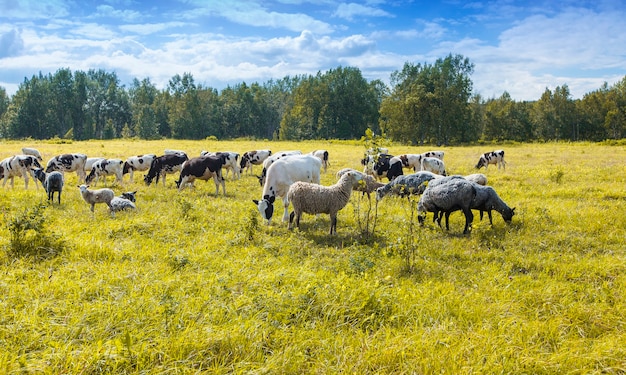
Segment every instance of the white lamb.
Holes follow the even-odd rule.
[[[22,147],[22,154],[27,155],[35,156],[39,161],[42,161],[43,159],[41,154],[37,149],[33,148],[24,147],[23,149]]]
[[[136,197],[135,197],[137,190],[132,192],[127,192],[123,193],[119,196],[112,199],[110,203],[110,211],[113,213],[119,211],[136,209],[136,206],[134,202],[136,202]]]
[[[330,234],[336,234],[337,216],[338,211],[346,206],[350,198],[353,186],[361,180],[361,173],[345,172],[336,184],[329,186],[324,186],[312,183],[304,182],[294,182],[289,189],[287,196],[293,207],[294,211],[290,214],[289,225],[289,229],[292,229],[292,223],[295,216],[295,224],[299,229],[300,220],[302,213],[315,214],[325,213],[330,215]]]
[[[100,203],[105,203],[111,210],[111,202],[114,198],[114,194],[113,190],[106,188],[99,189],[93,190],[88,189],[88,185],[83,184],[79,186],[79,187],[82,198],[84,199],[86,203],[90,204],[90,208],[93,213],[95,204]]]
[[[370,199],[370,194],[375,191],[379,188],[386,185],[380,182],[379,182],[372,176],[356,170],[351,168],[344,168],[337,172],[336,175],[338,179],[342,177],[345,173],[350,172],[358,173],[361,177],[361,179],[353,188],[354,191],[359,191],[367,195],[368,199]]]

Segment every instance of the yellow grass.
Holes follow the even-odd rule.
[[[4,224],[0,228],[0,370],[5,373],[352,373],[427,374],[438,373],[573,373],[626,373],[626,257],[626,147],[587,143],[444,147],[447,169],[454,174],[470,174],[480,154],[501,147],[506,150],[507,171],[489,167],[488,182],[517,213],[510,226],[494,211],[494,226],[476,216],[471,235],[462,235],[464,220],[461,213],[451,215],[449,233],[428,220],[424,228],[411,221],[415,201],[387,197],[378,204],[375,233],[367,238],[358,229],[369,203],[355,193],[349,205],[339,213],[336,236],[328,237],[329,216],[303,216],[301,230],[289,231],[280,220],[283,208],[277,205],[273,225],[266,227],[251,200],[260,198],[261,187],[251,175],[226,183],[227,196],[214,196],[214,183],[198,181],[194,190],[176,191],[172,174],[167,177],[167,186],[145,186],[137,172],[134,185],[117,186],[109,176],[107,183],[118,193],[137,189],[137,211],[110,216],[102,204],[92,214],[78,192],[76,174],[67,174],[61,206],[47,204],[42,188],[25,190],[22,179],[0,190],[0,210]],[[90,156],[123,157],[144,153],[162,153],[165,148],[183,149],[192,157],[204,150],[241,152],[261,148],[310,151],[321,148],[329,149],[332,167],[322,177],[322,184],[334,184],[336,171],[345,167],[359,168],[364,146],[354,142],[167,141],[96,141],[56,144],[37,141],[0,143],[0,160],[17,152],[24,146],[38,147],[46,160],[59,153],[84,152]],[[53,247],[36,258],[13,252],[9,222],[34,220],[28,213],[39,204],[45,221],[38,232],[25,230],[27,236]],[[422,152],[431,148],[390,145],[391,153]]]

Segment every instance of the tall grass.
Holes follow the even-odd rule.
[[[79,195],[75,174],[68,174],[62,205],[49,204],[41,189],[24,190],[21,179],[0,191],[0,276],[0,372],[11,373],[394,373],[626,373],[625,247],[626,231],[626,149],[622,146],[550,143],[501,146],[507,151],[507,171],[488,168],[489,183],[517,213],[509,226],[495,213],[493,226],[476,215],[471,235],[462,235],[464,220],[461,213],[451,215],[449,233],[428,221],[422,228],[412,216],[413,209],[408,199],[386,198],[378,204],[375,230],[365,234],[360,230],[357,206],[368,207],[367,198],[354,194],[349,205],[338,214],[337,236],[327,236],[328,215],[304,216],[299,230],[289,231],[279,219],[270,226],[263,225],[252,199],[258,199],[262,190],[254,176],[227,182],[227,197],[214,195],[213,183],[196,182],[196,189],[177,192],[171,174],[166,185],[146,187],[136,175],[134,184],[110,186],[117,192],[137,190],[137,211],[118,213],[113,219],[101,205],[92,213]],[[326,147],[331,153],[331,167],[321,183],[333,184],[335,171],[345,167],[359,168],[364,146],[348,142],[241,142],[201,141],[96,141],[65,144],[35,144],[47,157],[64,152],[84,152],[91,156],[123,157],[143,153],[160,153],[165,148],[183,149],[196,156],[202,149],[244,151],[260,148],[313,150]],[[26,220],[41,230],[26,234],[61,243],[52,256],[23,256],[13,252],[15,225]],[[458,174],[471,174],[478,156],[491,147],[445,147],[447,169]],[[0,159],[17,152],[24,144],[5,141]],[[425,148],[390,145],[391,153],[422,152]],[[280,219],[283,209],[277,203],[275,216]]]

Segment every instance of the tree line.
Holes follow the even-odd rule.
[[[220,139],[240,138],[300,140],[309,139],[360,139],[368,130],[399,142],[414,144],[452,145],[480,141],[532,141],[565,140],[570,141],[620,139],[626,135],[626,76],[612,87],[607,84],[579,99],[573,100],[566,83],[553,91],[547,88],[537,101],[514,101],[506,91],[500,97],[487,99],[472,93],[473,83],[470,77],[475,67],[467,57],[451,54],[432,63],[405,63],[402,69],[391,74],[389,87],[380,80],[366,81],[357,67],[340,67],[313,75],[288,76],[263,83],[242,83],[219,90],[198,84],[190,73],[178,74],[170,79],[166,88],[159,90],[148,78],[136,79],[126,88],[115,73],[102,70],[76,71],[61,68],[53,74],[39,74],[23,81],[12,98],[0,86],[0,138],[11,139],[31,138],[35,139],[64,138],[76,140],[126,138],[155,139],[203,139],[211,136]]]

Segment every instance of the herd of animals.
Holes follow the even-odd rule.
[[[326,172],[329,165],[329,153],[325,150],[317,150],[304,154],[300,151],[286,151],[274,153],[270,150],[255,150],[246,152],[241,156],[235,152],[202,152],[200,156],[189,158],[185,152],[177,150],[167,150],[160,156],[153,154],[133,156],[125,160],[112,158],[90,158],[80,153],[63,154],[52,157],[44,168],[41,163],[43,159],[40,152],[33,148],[22,148],[22,154],[12,156],[0,161],[0,175],[4,187],[10,178],[12,188],[14,177],[23,177],[27,189],[30,175],[36,183],[40,181],[50,201],[54,202],[54,192],[59,205],[65,181],[64,172],[76,172],[78,177],[80,194],[93,213],[96,204],[105,203],[113,216],[118,211],[136,208],[136,191],[124,193],[117,197],[110,188],[90,189],[90,183],[97,184],[99,179],[113,176],[120,185],[125,174],[129,174],[132,183],[134,171],[147,171],[143,181],[148,185],[161,179],[165,187],[165,175],[180,172],[176,185],[179,190],[192,185],[195,180],[214,180],[217,196],[221,187],[226,196],[225,179],[230,171],[235,179],[240,178],[241,172],[253,174],[252,165],[263,165],[261,175],[257,177],[262,188],[261,199],[253,201],[265,222],[269,225],[273,216],[276,197],[282,198],[284,209],[283,222],[289,221],[288,228],[299,227],[302,214],[328,214],[330,218],[330,234],[336,234],[337,213],[346,206],[353,190],[361,192],[370,199],[370,194],[375,193],[377,202],[387,195],[409,196],[418,194],[418,219],[423,224],[426,212],[433,212],[433,219],[441,228],[441,221],[444,216],[447,230],[450,213],[460,210],[465,216],[464,234],[469,232],[473,219],[472,210],[479,210],[481,220],[485,211],[492,225],[492,210],[498,211],[506,222],[510,222],[515,212],[498,195],[492,187],[487,186],[487,177],[481,173],[464,176],[446,176],[443,151],[431,151],[419,154],[390,155],[387,148],[368,149],[362,159],[363,171],[347,168],[337,171],[338,182],[328,187],[320,184],[320,171]],[[482,154],[475,168],[479,169],[494,164],[498,169],[506,167],[503,149]],[[382,183],[383,176],[388,179],[389,183]],[[291,203],[293,210],[290,215],[288,208]],[[403,174],[406,168],[411,174]]]

